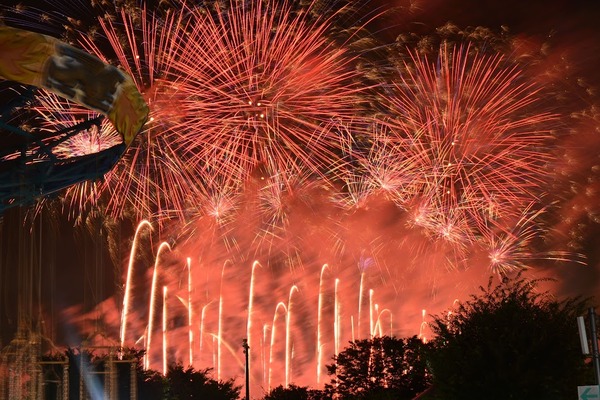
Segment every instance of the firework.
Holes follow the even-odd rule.
[[[109,121],[102,119],[88,128],[58,143],[53,150],[53,154],[60,159],[94,154],[122,142],[122,139]],[[52,94],[48,94],[40,97],[40,104],[35,109],[42,134],[47,130],[53,134],[59,130],[66,130],[84,121],[93,121],[101,116],[76,104]],[[81,215],[81,211],[87,206],[97,206],[103,191],[103,183],[96,181],[85,181],[66,189],[65,201],[69,215],[75,218]]]
[[[549,260],[563,262],[578,262],[585,265],[585,256],[573,252],[553,250],[549,251],[539,250],[542,238],[547,237],[547,233],[539,223],[540,216],[546,212],[546,208],[536,209],[531,205],[523,210],[521,216],[513,223],[506,221],[502,224],[483,229],[485,246],[488,256],[490,269],[495,273],[505,275],[511,272],[518,271],[530,268],[536,262],[543,260]]]
[[[355,81],[357,74],[352,68],[352,59],[344,48],[327,38],[333,17],[311,17],[310,8],[299,12],[288,2],[269,1],[244,3],[232,1],[223,5],[219,3],[212,9],[188,8],[197,22],[177,51],[173,69],[180,78],[175,82],[182,98],[181,110],[185,117],[178,127],[188,132],[179,136],[172,145],[197,168],[205,166],[243,182],[261,165],[270,164],[280,171],[292,169],[297,173],[309,169],[314,173],[323,176],[340,163],[341,132],[337,129],[339,122],[360,116],[359,95],[363,89]]]
[[[144,96],[151,109],[148,125],[138,136],[117,169],[108,175],[104,186],[110,194],[107,209],[108,214],[119,216],[127,206],[132,207],[135,215],[183,216],[184,205],[192,193],[189,183],[194,181],[184,161],[172,147],[173,137],[182,133],[171,128],[179,117],[177,110],[176,87],[168,80],[174,45],[182,33],[181,14],[169,12],[162,19],[142,8],[137,15],[133,15],[124,10],[120,12],[118,22],[108,18],[99,20],[101,31],[110,46],[111,53],[115,55],[119,65],[129,73]],[[105,57],[106,51],[95,42],[83,35],[80,42],[83,47],[100,57]]]
[[[173,51],[178,35],[183,35],[182,14],[168,12],[161,17],[142,8],[133,10],[124,8],[116,15],[98,17],[99,29],[94,36],[80,30],[72,32],[77,45],[106,62],[116,63],[130,75],[151,109],[148,122],[116,167],[106,175],[101,184],[87,182],[69,189],[66,196],[74,214],[88,206],[102,204],[106,214],[115,217],[122,217],[127,214],[139,218],[150,216],[176,216],[183,218],[184,204],[196,193],[189,183],[195,180],[181,157],[172,147],[173,137],[182,133],[171,129],[180,117],[177,108],[176,88],[168,78]],[[52,98],[42,98],[41,105],[35,108],[42,118],[44,129],[56,130],[72,125],[80,119],[95,118],[92,114],[83,111],[67,101]],[[63,142],[58,150],[63,154],[78,154],[84,150],[93,153],[93,149],[108,147],[116,133],[110,124],[101,124],[96,132],[91,131]]]
[[[358,73],[352,69],[353,59],[344,48],[329,38],[337,11],[328,17],[318,16],[313,4],[301,11],[288,2],[265,2],[248,6],[233,2],[225,6],[203,7],[181,3],[178,12],[170,10],[159,16],[144,8],[123,8],[115,15],[109,14],[98,18],[98,29],[93,36],[86,32],[74,32],[77,44],[105,61],[116,63],[131,75],[151,108],[149,121],[116,169],[107,175],[101,191],[107,194],[106,214],[119,217],[130,211],[138,218],[149,216],[185,218],[186,209],[192,208],[198,196],[213,192],[213,180],[234,182],[241,187],[261,165],[268,164],[273,171],[289,171],[293,175],[309,171],[322,177],[332,173],[342,161],[340,149],[350,131],[338,129],[343,122],[358,118],[363,112],[360,106],[360,94],[365,89],[357,83]],[[85,184],[71,194],[76,199],[89,198]],[[61,109],[47,111],[53,114]]]
[[[519,213],[528,203],[538,201],[551,174],[545,167],[554,157],[548,149],[553,139],[550,130],[556,117],[541,104],[541,90],[525,80],[516,66],[511,66],[500,56],[470,55],[468,47],[441,48],[437,61],[414,54],[390,89],[394,94],[387,97],[388,133],[377,135],[379,142],[375,148],[386,152],[371,157],[386,168],[394,168],[403,173],[404,181],[397,184],[399,205],[406,208],[416,205],[427,209],[427,213],[419,213],[422,225],[441,232],[444,237],[457,237],[448,231],[449,226],[462,226],[461,234],[468,241],[475,240],[478,233],[476,227],[503,214]]]

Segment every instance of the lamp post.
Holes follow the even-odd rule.
[[[592,355],[594,368],[596,379],[596,384],[600,386],[600,353],[598,348],[598,344],[596,324],[596,314],[594,308],[590,307],[588,311],[591,332],[592,340],[591,339],[592,347]]]
[[[248,341],[247,339],[243,339],[242,344],[244,350],[245,358],[245,367],[246,391],[246,395],[245,399],[250,400],[250,388],[249,386],[250,382],[249,361],[249,348]]]

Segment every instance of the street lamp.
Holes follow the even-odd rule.
[[[246,390],[246,395],[245,399],[250,400],[250,389],[249,385],[250,381],[249,362],[249,348],[248,341],[247,339],[243,339],[242,344],[244,350],[245,358],[245,368]]]

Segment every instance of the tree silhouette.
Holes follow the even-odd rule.
[[[169,366],[166,377],[168,382],[168,386],[165,399],[170,400],[196,399],[201,400],[209,399],[214,400],[235,400],[239,398],[241,387],[235,385],[234,378],[227,381],[218,381],[211,378],[210,373],[211,369],[205,369],[198,372],[191,367],[184,369],[181,364]]]
[[[287,388],[282,385],[278,386],[271,390],[264,398],[264,400],[319,400],[328,398],[322,391],[318,390],[311,389],[307,387],[299,386],[293,385],[295,384],[290,384]]]
[[[583,377],[586,368],[581,353],[575,318],[585,312],[585,301],[578,299],[559,301],[546,292],[536,292],[536,281],[527,281],[518,276],[514,281],[506,280],[493,287],[491,278],[487,288],[481,288],[482,293],[459,305],[457,310],[435,317],[432,328],[436,335],[429,358],[435,395],[427,398],[437,398],[446,400],[459,399],[564,399],[572,397],[577,385],[586,383]]]
[[[332,376],[331,383],[326,385],[326,391],[337,398],[346,399],[410,399],[427,388],[429,384],[429,376],[427,372],[424,356],[424,350],[428,346],[415,336],[405,339],[385,336],[351,342],[349,346],[333,358],[335,363],[327,366],[328,372]]]

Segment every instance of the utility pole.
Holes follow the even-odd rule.
[[[596,384],[600,386],[600,355],[598,345],[597,331],[596,324],[596,314],[594,308],[590,307],[588,311],[589,317],[592,340],[591,339],[592,347],[592,356],[596,379]]]
[[[245,373],[246,385],[245,383],[246,389],[246,395],[245,399],[250,400],[250,381],[249,360],[249,348],[248,341],[247,339],[243,339],[242,345],[244,350],[245,358]]]

